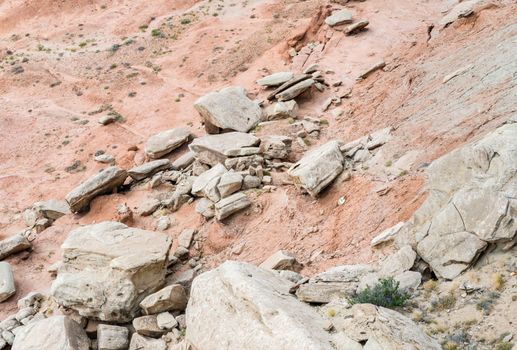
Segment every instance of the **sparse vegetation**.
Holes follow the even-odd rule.
[[[504,285],[504,278],[502,274],[500,273],[496,273],[492,274],[492,287],[493,289],[498,291],[502,289]]]
[[[409,294],[403,291],[399,290],[399,283],[390,277],[390,278],[381,279],[377,284],[372,287],[369,286],[349,299],[350,303],[353,304],[368,303],[389,308],[400,307],[404,306],[410,298]]]
[[[158,28],[154,29],[151,32],[152,37],[162,37],[164,36],[160,29],[156,29]]]
[[[180,21],[181,24],[184,25],[191,23],[191,20],[188,18],[182,18]]]
[[[430,279],[430,280],[427,281],[423,283],[423,289],[429,292],[435,290],[438,284],[439,283],[435,280]]]
[[[457,300],[457,298],[451,293],[444,296],[438,298],[438,300],[433,301],[431,304],[432,311],[436,310],[439,311],[452,309],[455,305]]]

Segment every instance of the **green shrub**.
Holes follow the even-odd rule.
[[[390,308],[404,306],[406,302],[410,297],[409,293],[399,290],[399,283],[390,277],[390,278],[381,279],[373,288],[369,286],[349,299],[350,303],[355,304],[367,303]]]

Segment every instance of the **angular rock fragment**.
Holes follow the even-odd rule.
[[[215,216],[215,210],[214,203],[208,199],[206,198],[202,198],[198,201],[197,201],[195,209],[197,213],[201,214],[201,215],[207,219],[209,219]]]
[[[343,157],[340,151],[338,142],[333,140],[309,152],[299,161],[288,170],[288,174],[293,180],[296,186],[301,187],[307,191],[312,197],[316,196],[338,176],[343,170]]]
[[[263,155],[265,159],[284,159],[288,157],[291,151],[292,139],[286,136],[270,135],[261,138],[260,150]]]
[[[325,19],[325,23],[330,26],[334,26],[347,23],[351,23],[352,21],[352,13],[346,10],[339,10],[335,11],[329,16]]]
[[[263,165],[264,158],[258,155],[252,155],[254,156],[249,156],[230,158],[226,159],[224,163],[227,169],[233,169],[237,171],[244,171],[250,168],[255,168]]]
[[[415,262],[417,256],[415,251],[408,244],[400,249],[396,252],[388,256],[381,264],[380,273],[385,276],[393,276],[399,274],[408,270],[412,268]]]
[[[217,188],[220,194],[221,198],[225,198],[241,189],[243,181],[243,176],[240,174],[233,171],[222,174],[219,182]]]
[[[245,89],[241,87],[228,87],[217,92],[213,92],[201,97],[195,102],[194,106],[200,115],[209,126],[206,130],[209,132],[213,131],[213,127],[224,129],[228,129],[243,132],[247,132],[257,124],[260,120],[262,115],[262,111],[259,105],[247,97]]]
[[[31,244],[26,237],[22,234],[15,234],[15,235],[0,241],[0,260],[2,260],[13,254],[17,253],[30,248]]]
[[[157,324],[160,329],[169,330],[175,328],[178,324],[178,322],[172,314],[168,312],[164,312],[157,315],[156,320]]]
[[[16,335],[12,348],[12,350],[30,350],[34,349],[43,350],[90,350],[90,342],[85,332],[80,325],[67,316],[53,316],[48,318],[33,322],[22,328]]]
[[[245,190],[249,189],[256,188],[260,187],[261,183],[261,181],[259,177],[250,175],[246,175],[243,180],[243,182],[242,189]]]
[[[167,346],[164,340],[160,339],[156,339],[145,337],[137,333],[134,333],[131,338],[130,347],[129,345],[129,350],[166,350]]]
[[[225,348],[254,350],[265,349],[307,350],[311,349],[328,350],[332,349],[330,335],[323,330],[325,321],[312,308],[299,302],[288,293],[291,283],[269,271],[244,263],[227,261],[216,269],[198,276],[193,283],[186,313],[187,328],[186,338],[196,349],[217,349],[223,344]]]
[[[57,277],[52,286],[51,292],[59,304],[77,311],[81,316],[94,317],[104,321],[124,322],[132,319],[137,313],[140,301],[164,284],[168,252],[171,245],[170,237],[160,233],[132,228],[117,222],[102,222],[102,223],[80,227],[72,231],[62,245],[63,263],[59,268]]]
[[[374,72],[385,67],[386,65],[387,64],[383,61],[380,61],[378,62],[369,68],[364,72],[358,76],[358,79],[364,79]]]
[[[14,283],[14,279],[12,271],[10,264],[6,262],[0,261],[0,303],[6,300],[16,293],[16,291]]]
[[[135,180],[139,181],[151,176],[160,171],[166,170],[171,168],[171,162],[167,159],[158,159],[132,168],[128,171],[128,175]]]
[[[129,330],[125,327],[104,324],[100,324],[97,328],[97,338],[98,350],[124,350],[128,348],[129,344]]]
[[[277,102],[267,107],[265,111],[266,119],[270,121],[273,120],[289,118],[296,118],[298,109],[298,105],[295,100],[291,100],[283,102]]]
[[[178,238],[178,245],[185,248],[189,248],[193,239],[194,235],[197,231],[194,229],[184,229],[180,234]]]
[[[298,96],[307,90],[313,85],[316,83],[313,79],[306,79],[292,86],[281,92],[276,95],[275,96],[278,101],[284,101],[291,100]]]
[[[161,132],[150,137],[147,141],[145,145],[145,152],[150,158],[155,159],[160,158],[165,155],[176,149],[186,142],[187,142],[190,136],[190,131],[185,128],[176,128]]]
[[[219,202],[215,204],[215,216],[217,220],[222,220],[241,210],[246,208],[251,205],[251,202],[245,194],[241,192],[239,192],[220,200]]]
[[[66,198],[65,198],[69,205],[72,212],[76,213],[86,208],[89,204],[96,196],[110,192],[122,185],[127,177],[127,172],[119,167],[113,166],[103,170],[97,174],[91,177],[67,194]]]
[[[214,201],[215,202],[219,200],[220,196],[217,187],[222,175],[228,172],[222,164],[218,164],[213,167],[197,177],[193,183],[191,191],[193,195],[198,196],[204,196]]]
[[[183,286],[177,284],[173,284],[162,289],[146,297],[139,305],[146,314],[154,314],[166,311],[182,311],[185,309],[187,302],[187,297]]]
[[[132,322],[132,324],[138,334],[145,336],[155,338],[159,338],[168,331],[159,327],[157,321],[157,315],[146,315],[148,316],[143,316],[135,318]]]
[[[269,257],[262,263],[258,266],[265,269],[278,270],[292,270],[295,266],[297,262],[295,257],[291,255],[287,252],[282,250],[280,250],[275,253]]]
[[[471,15],[474,11],[475,6],[481,3],[483,0],[468,0],[459,3],[449,11],[449,13],[442,18],[439,22],[440,27],[446,27],[452,23],[460,18],[467,17]]]
[[[228,156],[225,154],[230,150],[240,148],[255,147],[260,143],[260,139],[250,134],[238,132],[231,132],[229,133],[214,135],[209,135],[195,139],[189,146],[190,150],[194,152],[195,156],[200,162],[214,166],[218,163],[224,163]]]
[[[265,86],[267,87],[280,85],[288,81],[294,77],[294,74],[291,72],[277,72],[257,80],[256,82],[258,85]]]

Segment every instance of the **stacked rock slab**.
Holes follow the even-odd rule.
[[[194,106],[205,122],[205,126],[208,133],[217,133],[221,129],[228,129],[243,132],[247,132],[255,126],[260,120],[262,115],[262,111],[259,105],[247,97],[245,89],[241,87],[228,87],[217,92],[213,92],[201,97],[195,102]]]
[[[467,145],[448,154],[433,162],[427,169],[429,197],[413,216],[410,222],[412,231],[415,235],[417,252],[431,267],[437,276],[452,280],[470,266],[489,243],[508,242],[515,238],[517,230],[517,148],[517,123],[511,123],[502,126],[478,141]]]
[[[127,172],[119,167],[113,166],[103,170],[97,174],[94,175],[67,194],[66,198],[65,198],[69,205],[72,212],[76,213],[86,208],[92,199],[99,195],[112,191],[124,183],[124,182],[127,177]]]
[[[90,350],[90,342],[85,332],[82,327],[70,318],[65,316],[54,316],[31,323],[21,329],[16,335],[14,342],[11,350],[63,350],[67,349],[74,350]]]
[[[194,280],[186,313],[187,331],[186,338],[197,350],[220,349],[264,349],[329,350],[333,348],[330,342],[330,335],[324,331],[324,322],[317,312],[309,306],[299,302],[289,294],[291,283],[271,272],[249,264],[227,261],[215,269],[199,276]]]
[[[304,189],[312,196],[315,197],[339,175],[343,170],[343,157],[339,147],[339,141],[333,140],[309,152],[298,162],[289,169],[288,173],[293,180],[295,185]]]
[[[171,239],[166,235],[160,233],[132,228],[117,222],[103,222],[98,224],[81,227],[72,231],[62,245],[63,259],[56,279],[52,285],[52,293],[60,305],[76,310],[81,316],[97,318],[103,321],[126,322],[134,318],[139,310],[139,303],[148,295],[154,292],[164,284],[169,249],[171,245]]]
[[[228,157],[229,150],[250,148],[259,145],[260,141],[258,138],[253,135],[241,132],[231,132],[217,135],[209,135],[195,139],[189,146],[190,150],[194,153],[196,159],[205,164],[212,166],[214,166],[219,163],[223,164]]]

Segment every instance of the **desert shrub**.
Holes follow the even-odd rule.
[[[399,282],[390,277],[382,279],[375,285],[373,287],[367,286],[367,288],[353,296],[349,300],[351,304],[356,304],[367,303],[390,308],[404,306],[406,302],[410,299],[410,295],[403,291],[399,290]]]

